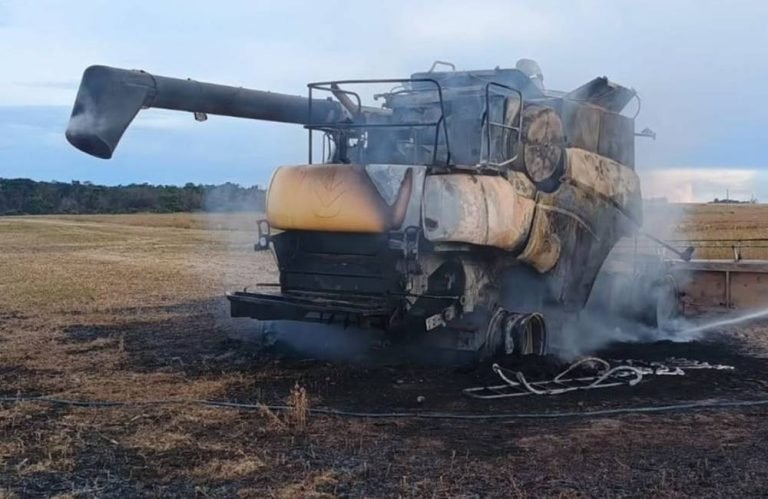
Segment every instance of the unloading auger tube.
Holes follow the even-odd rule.
[[[414,351],[416,362],[463,364],[502,354],[545,354],[548,335],[555,335],[584,308],[600,268],[617,240],[636,231],[641,218],[640,180],[634,168],[635,118],[622,113],[637,93],[600,76],[567,93],[544,89],[541,70],[529,62],[513,68],[419,72],[406,78],[309,83],[307,98],[160,76],[140,71],[94,66],[85,71],[65,136],[77,149],[101,158],[111,158],[126,128],[141,109],[150,107],[191,112],[200,120],[208,114],[297,124],[309,129],[309,164],[281,166],[272,174],[256,247],[274,252],[280,280],[227,295],[232,317],[342,324],[384,331],[399,352]],[[313,164],[312,138],[322,138],[322,164]]]
[[[341,105],[333,100],[313,99],[311,121],[309,114],[309,99],[303,97],[154,75],[140,70],[128,70],[96,65],[85,69],[65,136],[71,144],[85,153],[104,159],[111,158],[124,132],[141,109],[156,108],[287,123],[300,124],[337,122],[343,115]]]

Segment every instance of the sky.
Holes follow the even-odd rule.
[[[144,182],[168,184],[237,182],[245,185],[266,184],[274,166],[306,162],[306,132],[298,126],[212,116],[201,124],[187,114],[155,110],[141,111],[110,160],[95,159],[70,147],[63,136],[83,69],[94,63],[149,71],[157,74],[304,95],[307,82],[332,79],[401,77],[427,69],[435,59],[451,61],[460,69],[512,67],[521,56],[539,61],[547,88],[570,90],[600,75],[637,89],[643,101],[636,128],[652,127],[658,140],[638,139],[637,164],[646,197],[664,197],[676,201],[704,201],[730,193],[731,198],[768,200],[768,60],[763,53],[768,44],[768,2],[684,0],[604,1],[425,0],[351,1],[169,0],[121,2],[102,0],[0,0],[0,176],[66,181],[74,179],[112,185]]]

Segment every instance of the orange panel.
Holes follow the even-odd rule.
[[[381,196],[362,165],[329,164],[325,165],[304,165],[279,168],[273,175],[267,198],[267,219],[274,228],[283,229],[375,233],[398,228],[403,222],[412,190],[413,176],[410,168],[403,177],[393,204],[389,205]]]

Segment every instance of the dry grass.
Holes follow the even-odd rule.
[[[287,418],[290,425],[298,431],[302,432],[306,430],[309,417],[310,404],[306,389],[297,383],[292,389],[287,402],[291,409],[287,413]]]
[[[266,467],[265,463],[256,457],[249,456],[230,460],[213,459],[208,461],[191,471],[191,475],[202,480],[209,480],[232,481],[251,477],[262,469]]]
[[[70,222],[80,225],[86,222],[93,222],[102,225],[117,225],[123,227],[128,226],[182,229],[240,231],[244,230],[255,231],[259,214],[245,213],[202,213],[196,214],[182,213],[156,214],[139,213],[135,214],[99,215],[62,215],[33,217],[37,219],[48,219],[53,220],[57,223]],[[16,218],[27,218],[25,217],[12,217]]]
[[[764,205],[751,205],[695,204],[687,205],[662,204],[645,207],[644,228],[651,233],[667,239],[682,240],[676,245],[682,247],[689,243],[697,247],[696,258],[733,258],[732,246],[742,240],[758,238],[768,238],[768,208]],[[768,241],[745,242],[741,243],[743,259],[768,259]]]
[[[646,490],[662,495],[747,495],[764,490],[768,435],[761,412],[700,419],[690,416],[555,423],[469,424],[410,421],[367,421],[308,416],[310,404],[343,403],[351,397],[387,404],[390,396],[408,385],[372,394],[366,383],[367,371],[346,371],[323,365],[283,365],[225,337],[229,325],[220,308],[222,291],[274,279],[272,256],[251,252],[255,216],[178,214],[0,218],[0,393],[46,394],[95,400],[202,399],[285,402],[293,409],[286,412],[242,412],[185,405],[93,409],[56,407],[28,403],[0,406],[0,498],[33,496],[300,497],[364,496],[439,497],[568,497],[630,495]],[[726,214],[709,207],[687,209],[698,222],[682,221],[676,229],[689,235],[724,234],[723,220],[728,220],[730,238],[765,230],[759,207],[749,206]],[[340,387],[335,402],[323,400],[335,387]],[[379,374],[393,380],[409,373]]]
[[[318,489],[331,487],[337,484],[336,473],[327,471],[325,472],[311,474],[299,483],[288,485],[278,490],[276,494],[276,498],[283,499],[309,498],[318,499],[323,499],[336,497],[335,494],[324,492]]]

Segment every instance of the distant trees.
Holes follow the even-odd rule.
[[[231,183],[219,185],[201,185],[188,183],[182,187],[145,184],[110,186],[95,185],[89,182],[39,182],[27,179],[0,179],[0,215],[29,214],[83,214],[106,213],[161,212],[214,211],[265,211],[266,192],[258,186],[246,187]]]
[[[708,203],[713,204],[756,204],[759,202],[758,199],[753,196],[748,200],[744,201],[733,199],[727,198],[723,199],[716,198]]]

